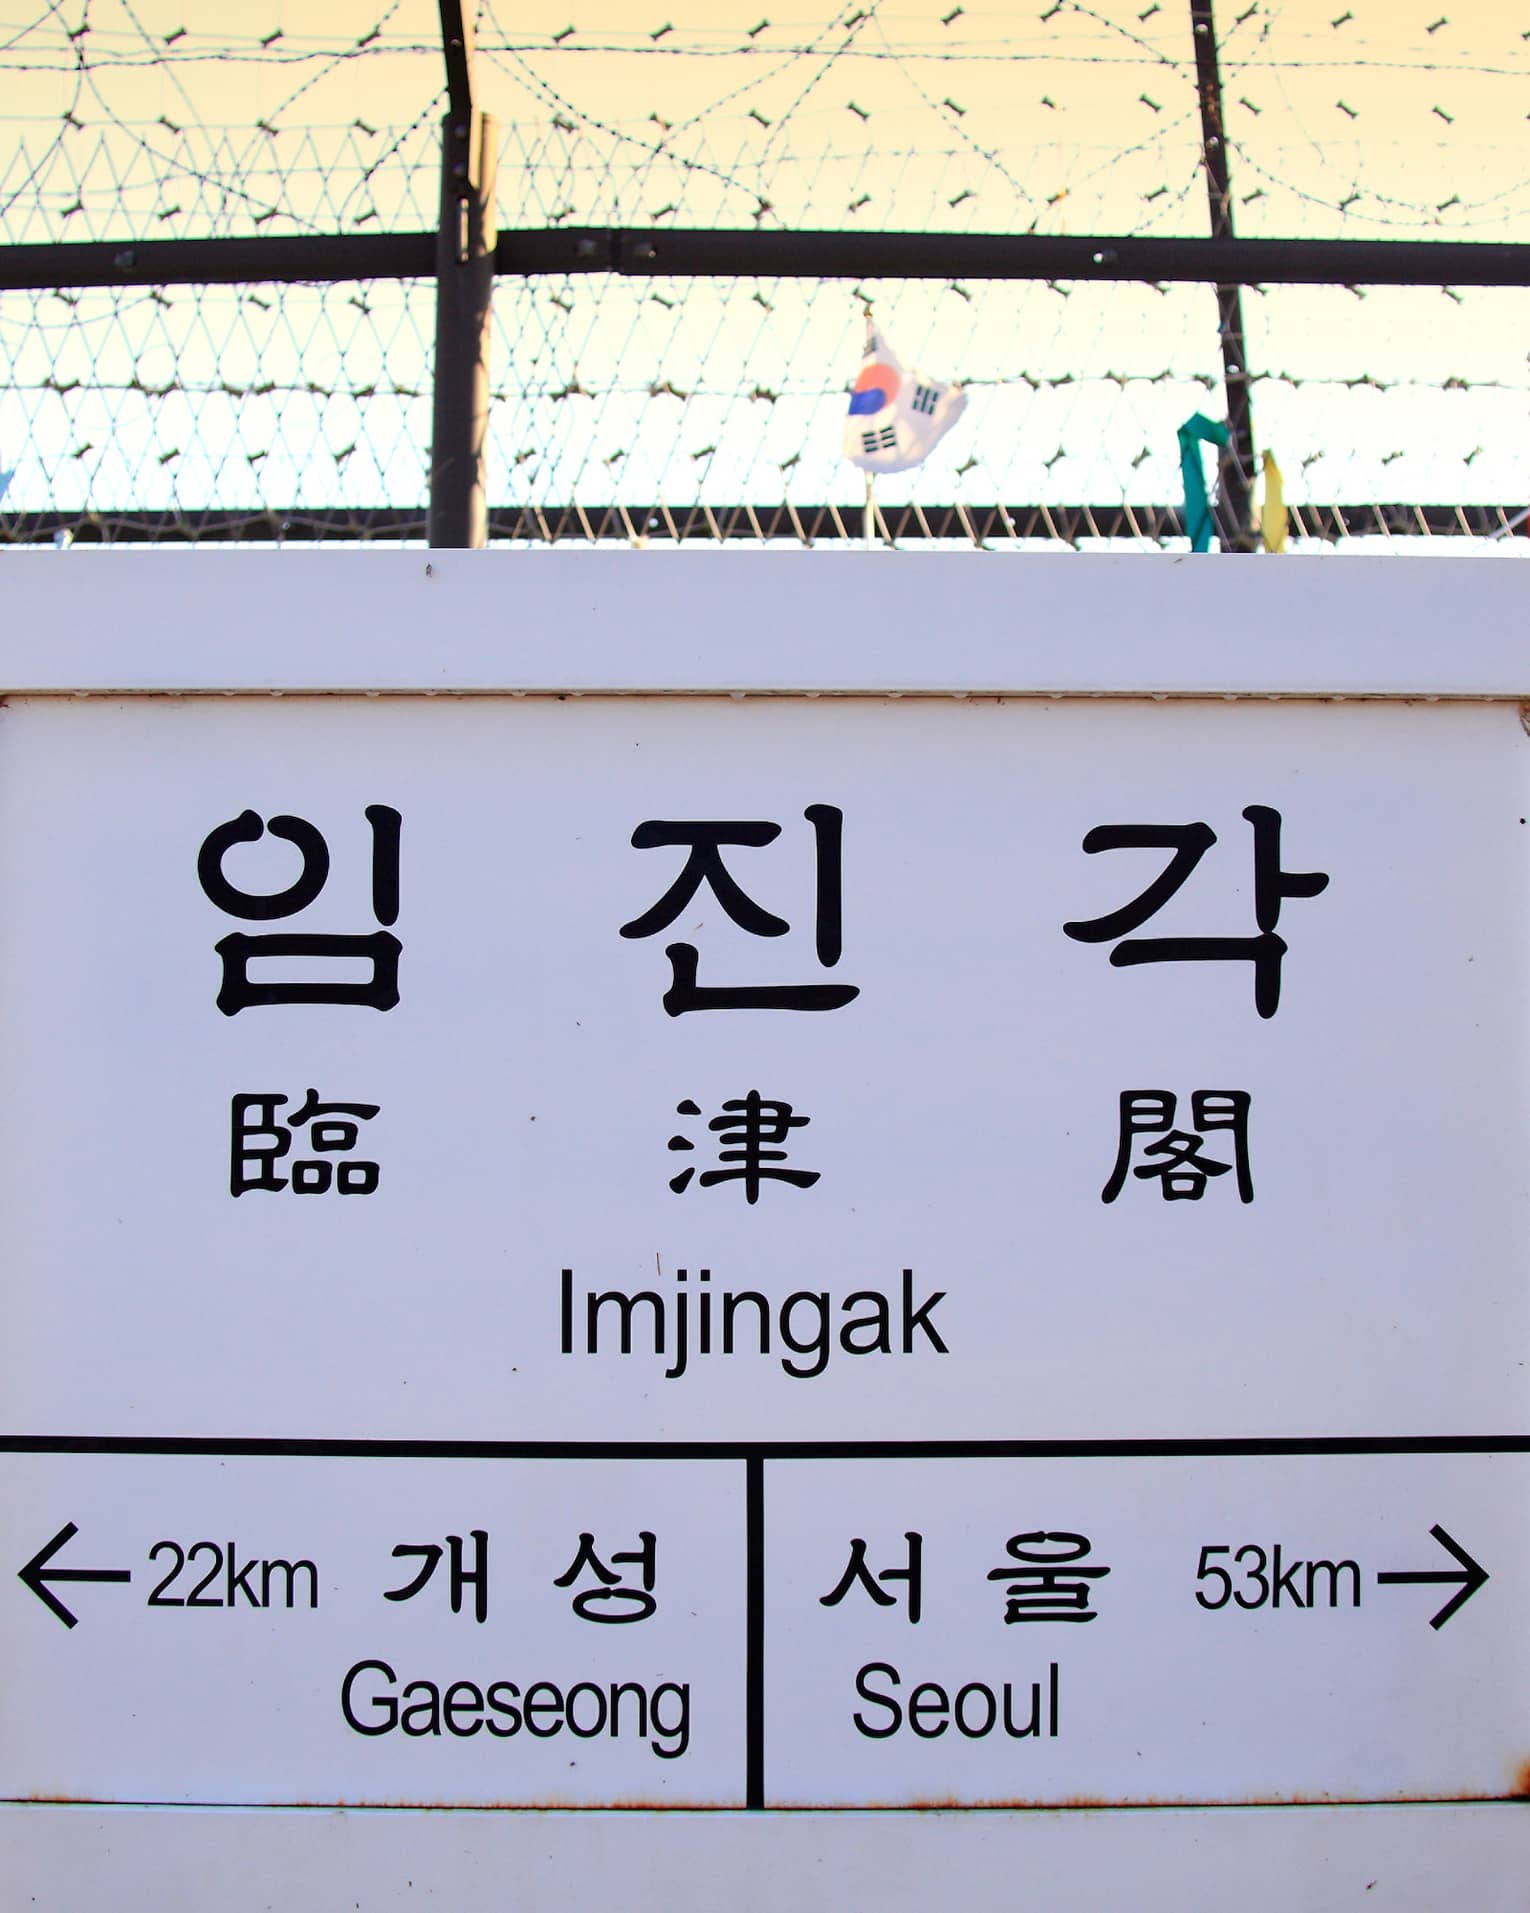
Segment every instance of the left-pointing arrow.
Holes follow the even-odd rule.
[[[47,1585],[49,1581],[101,1582],[130,1582],[130,1570],[47,1567],[52,1559],[78,1531],[76,1524],[69,1522],[19,1571],[18,1578],[69,1628],[76,1626],[77,1618],[55,1595]]]

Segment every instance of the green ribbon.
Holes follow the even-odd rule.
[[[1184,522],[1193,552],[1205,552],[1209,550],[1214,528],[1199,443],[1206,442],[1225,448],[1231,440],[1228,425],[1210,419],[1197,411],[1178,429],[1179,456],[1184,490]]]

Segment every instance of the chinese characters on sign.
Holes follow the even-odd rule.
[[[358,1159],[332,1162],[324,1158],[349,1155],[358,1145],[361,1124],[378,1115],[379,1105],[321,1102],[311,1087],[299,1106],[278,1120],[276,1110],[290,1100],[282,1094],[238,1094],[232,1099],[230,1189],[235,1197],[252,1190],[278,1191],[288,1187],[295,1194],[323,1194],[332,1188],[339,1194],[371,1194],[377,1189],[380,1173],[378,1162]],[[289,1176],[278,1175],[274,1166],[292,1151],[295,1130],[310,1123],[309,1142],[315,1156],[289,1160]]]
[[[757,1203],[762,1180],[784,1181],[798,1188],[809,1188],[819,1180],[819,1173],[781,1167],[787,1157],[787,1150],[774,1146],[786,1142],[790,1130],[807,1126],[811,1118],[794,1114],[791,1104],[762,1098],[752,1089],[745,1098],[725,1101],[720,1115],[709,1122],[708,1129],[718,1133],[720,1163],[730,1166],[702,1171],[698,1180],[701,1188],[735,1180],[743,1181],[746,1203]],[[670,1180],[674,1193],[684,1193],[696,1171],[689,1165]],[[691,1151],[696,1146],[681,1133],[671,1137],[668,1146],[671,1151]],[[694,1117],[702,1114],[698,1105],[688,1098],[677,1105],[677,1113]]]
[[[1328,874],[1281,869],[1281,812],[1253,802],[1242,813],[1252,827],[1256,935],[1246,937],[1131,937],[1179,892],[1217,838],[1211,825],[1099,825],[1083,837],[1086,856],[1113,849],[1168,849],[1170,861],[1136,897],[1110,914],[1063,924],[1063,933],[1082,943],[1113,943],[1112,966],[1166,962],[1252,962],[1258,1017],[1275,1016],[1287,944],[1276,928],[1285,898],[1322,896]],[[276,1117],[288,1097],[274,1092],[242,1092],[231,1099],[230,1193],[288,1190],[296,1196],[369,1196],[380,1186],[378,1161],[352,1158],[361,1130],[380,1110],[368,1102],[321,1102],[312,1087],[295,1109]],[[1253,1201],[1247,1089],[1201,1087],[1191,1092],[1189,1129],[1174,1127],[1178,1097],[1163,1087],[1121,1091],[1116,1161],[1099,1198],[1113,1204],[1131,1177],[1156,1186],[1164,1201],[1199,1201],[1215,1176],[1233,1175],[1238,1200]],[[269,1004],[332,1002],[390,1011],[398,1002],[399,937],[379,929],[366,935],[227,935],[215,944],[225,970],[217,1006],[228,1016]],[[198,882],[219,911],[259,922],[296,915],[316,901],[329,877],[329,846],[317,828],[301,817],[261,817],[248,810],[210,831],[197,856]],[[762,849],[781,835],[776,822],[672,823],[650,819],[633,830],[634,849],[685,848],[685,863],[658,903],[621,926],[623,938],[649,937],[670,927],[705,884],[734,924],[756,937],[783,937],[793,927],[741,889],[723,860],[723,846]],[[674,1193],[736,1181],[753,1206],[767,1181],[807,1191],[820,1172],[788,1166],[787,1138],[812,1120],[789,1103],[754,1089],[726,1101],[706,1125],[717,1141],[717,1166],[699,1170],[690,1162],[668,1179]],[[697,945],[673,942],[665,948],[672,976],[663,1003],[670,1017],[703,1010],[840,1010],[862,994],[852,983],[699,985]],[[840,963],[843,941],[843,812],[831,803],[809,803],[803,813],[815,845],[815,954],[826,971]],[[225,874],[224,860],[235,844],[255,844],[266,831],[297,846],[303,869],[284,891],[240,891]],[[370,803],[372,911],[380,925],[398,921],[401,816],[389,805]],[[254,959],[316,959],[311,981],[257,981],[250,976]],[[372,977],[361,983],[324,978],[323,965],[346,958],[369,961]],[[1228,1131],[1233,1161],[1202,1152],[1207,1135]],[[670,1152],[694,1153],[692,1135],[669,1135]],[[676,1114],[700,1118],[701,1106],[688,1096],[675,1105]],[[314,1155],[290,1154],[303,1124]]]
[[[1180,962],[1247,961],[1253,965],[1255,1009],[1266,1020],[1278,1010],[1286,942],[1276,931],[1285,900],[1318,897],[1330,882],[1327,874],[1281,868],[1281,812],[1252,804],[1241,813],[1252,827],[1255,935],[1132,937],[1184,887],[1218,837],[1208,824],[1096,826],[1082,840],[1086,855],[1120,849],[1167,850],[1170,862],[1134,899],[1102,917],[1064,922],[1062,931],[1075,942],[1110,943],[1113,967]],[[1213,1180],[1231,1174],[1240,1204],[1254,1200],[1248,1132],[1251,1095],[1246,1090],[1200,1088],[1189,1094],[1189,1128],[1175,1126],[1180,1097],[1166,1089],[1122,1090],[1119,1100],[1116,1160],[1100,1199],[1114,1204],[1132,1178],[1157,1189],[1163,1201],[1199,1201]],[[242,1092],[231,1100],[230,1191],[374,1194],[381,1178],[378,1161],[354,1157],[362,1125],[380,1113],[377,1103],[320,1101],[312,1087],[297,1106],[278,1116],[289,1097],[275,1092]],[[400,941],[386,928],[362,935],[230,933],[214,945],[224,968],[216,1005],[229,1017],[251,1007],[302,1003],[357,1005],[387,1011],[398,1004]],[[245,811],[207,834],[196,861],[201,888],[221,911],[248,920],[267,921],[298,915],[321,897],[330,871],[325,836],[307,819]],[[774,821],[649,821],[631,833],[635,849],[681,848],[685,859],[669,888],[648,910],[619,927],[623,939],[647,939],[672,925],[705,885],[731,922],[756,938],[786,937],[792,926],[749,896],[727,869],[723,848],[762,849],[781,837]],[[673,1193],[737,1182],[748,1206],[756,1205],[766,1182],[805,1191],[820,1181],[819,1171],[788,1165],[790,1135],[813,1120],[788,1102],[753,1089],[725,1101],[705,1125],[715,1140],[716,1166],[683,1165],[668,1180]],[[860,987],[840,983],[699,984],[700,953],[693,943],[666,945],[672,980],[662,999],[668,1016],[727,1010],[833,1011],[855,1002]],[[836,968],[842,953],[842,810],[815,802],[802,813],[814,836],[814,951],[822,969]],[[267,894],[237,888],[223,871],[227,853],[268,833],[297,847],[303,868],[288,888]],[[399,909],[400,812],[375,803],[363,812],[372,831],[372,909],[379,926],[396,923]],[[253,961],[306,958],[317,965],[310,981],[260,981],[250,976]],[[366,982],[338,981],[325,966],[358,958],[372,967]],[[1205,1152],[1206,1138],[1221,1131],[1229,1137],[1232,1161]],[[698,1142],[682,1130],[667,1141],[671,1153],[695,1153]],[[702,1106],[687,1096],[674,1106],[682,1117],[702,1118]],[[297,1131],[306,1124],[312,1156],[293,1154]]]
[[[1247,1123],[1251,1098],[1246,1091],[1195,1090],[1191,1098],[1190,1132],[1173,1127],[1178,1100],[1174,1093],[1160,1090],[1123,1091],[1120,1098],[1118,1154],[1112,1173],[1100,1196],[1103,1203],[1113,1203],[1125,1186],[1136,1139],[1150,1135],[1159,1137],[1140,1151],[1147,1159],[1130,1172],[1147,1183],[1156,1180],[1163,1200],[1200,1200],[1209,1180],[1236,1170],[1235,1183],[1241,1203],[1252,1202],[1254,1194],[1248,1155]],[[1205,1135],[1218,1130],[1230,1131],[1234,1152],[1234,1165],[1200,1154]]]

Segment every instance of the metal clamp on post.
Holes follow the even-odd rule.
[[[447,194],[456,193],[456,261],[459,266],[467,266],[473,257],[472,236],[475,184],[480,177],[483,146],[483,117],[474,110],[459,115],[454,109],[445,122],[445,156],[450,178],[444,189]]]

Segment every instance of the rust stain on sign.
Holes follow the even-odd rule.
[[[1370,1795],[1320,1790],[1259,1794],[1240,1797],[1169,1794],[1115,1797],[1087,1795],[964,1799],[949,1795],[933,1795],[903,1800],[862,1800],[826,1803],[787,1799],[770,1802],[765,1810],[774,1812],[971,1813],[1010,1812],[1140,1812],[1215,1809],[1234,1807],[1295,1808],[1350,1806],[1415,1806],[1457,1804],[1485,1804],[1530,1798],[1530,1762],[1526,1762],[1507,1792],[1468,1790],[1454,1792]]]

